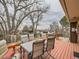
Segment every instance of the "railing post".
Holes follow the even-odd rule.
[[[77,22],[70,22],[70,42],[75,43],[77,43],[77,31],[76,33]]]

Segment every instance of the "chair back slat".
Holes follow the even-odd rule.
[[[21,35],[21,42],[24,43],[29,41],[28,35]]]
[[[34,34],[29,34],[29,39],[30,41],[34,40]]]
[[[43,55],[44,51],[44,40],[39,40],[41,41],[35,42],[33,44],[33,51],[32,56],[33,58]]]

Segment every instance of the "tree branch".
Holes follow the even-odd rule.
[[[31,16],[33,15],[30,15],[30,19],[32,23],[32,30],[34,33],[34,28],[35,24],[34,19],[33,19],[35,15]]]
[[[9,15],[8,9],[6,5],[5,0],[3,0],[3,4],[2,4],[4,7],[6,14],[7,18],[7,22],[9,30],[9,32],[11,28]]]
[[[2,4],[4,3],[0,0],[1,4]]]
[[[15,19],[17,11],[16,10],[15,0],[13,0],[14,6],[14,14],[12,18],[12,29],[14,29],[15,25]]]
[[[31,3],[25,6],[18,9],[17,10],[17,11],[27,7],[34,4],[35,3],[36,3],[38,2],[34,2],[32,3]]]
[[[1,22],[0,21],[0,27],[1,25],[4,35],[5,33],[5,31],[3,26]]]
[[[16,26],[15,31],[16,33],[16,29],[17,30],[19,26],[25,18],[29,15],[34,12],[40,11],[42,10],[35,10],[33,11],[32,11],[28,13],[19,21],[17,22],[19,22]]]
[[[5,20],[4,21],[3,17],[0,16],[0,17],[4,23],[5,28],[6,32],[4,33],[7,33],[7,28]]]

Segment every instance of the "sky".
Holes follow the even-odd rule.
[[[50,24],[52,24],[54,22],[58,22],[60,26],[59,20],[60,22],[60,20],[64,15],[64,13],[60,3],[59,0],[45,0],[45,2],[48,6],[49,5],[50,8],[47,14],[43,17],[42,21],[40,21],[40,26],[39,24],[38,29],[48,29]],[[29,20],[29,23],[27,19],[26,23],[23,23],[26,24],[27,22],[27,24],[31,23]]]
[[[62,11],[62,8],[61,8],[59,0],[45,0],[45,2],[49,5],[50,5],[51,10],[56,11]]]

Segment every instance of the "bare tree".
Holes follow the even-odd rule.
[[[56,32],[54,33],[59,32],[59,27],[58,22],[54,21],[51,25],[50,23],[50,32]]]
[[[49,7],[45,5],[43,7],[42,6],[42,11],[38,11],[33,13],[30,14],[29,17],[31,21],[32,25],[32,30],[35,34],[37,30],[37,28],[38,24],[39,26],[39,21],[41,21],[45,13],[48,11]],[[38,6],[40,5],[36,5],[31,9],[33,10],[34,9],[38,9],[39,10],[41,7]]]
[[[38,3],[40,7],[42,5],[39,3],[43,2],[39,0],[0,0],[0,8],[1,6],[0,11],[0,21],[3,21],[1,22],[0,23],[0,25],[5,33],[5,35],[10,34],[16,34],[17,30],[21,24],[23,20],[27,19],[30,14],[33,13],[43,11],[42,8],[36,9],[38,8],[32,9],[34,6],[32,5],[38,5]],[[30,11],[29,12],[29,10],[30,10]]]

